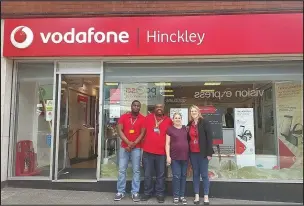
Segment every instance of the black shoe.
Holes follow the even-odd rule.
[[[180,200],[180,201],[183,205],[187,205],[187,201],[185,197],[181,197]]]
[[[143,201],[147,201],[152,197],[149,195],[144,194],[142,195],[140,200]]]
[[[132,193],[132,198],[134,202],[139,202],[140,200],[140,198],[138,193],[134,193],[133,195]]]
[[[158,196],[156,197],[159,204],[160,203],[164,203],[165,201],[165,197],[163,196]]]
[[[119,201],[123,199],[125,195],[121,193],[117,193],[115,196],[114,201]]]

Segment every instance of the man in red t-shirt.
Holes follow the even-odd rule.
[[[152,196],[154,187],[152,183],[153,173],[157,174],[156,175],[156,180],[155,191],[158,202],[160,203],[164,202],[165,181],[166,155],[165,150],[166,136],[166,132],[169,127],[172,126],[172,120],[168,117],[164,115],[164,108],[162,104],[155,105],[154,113],[148,115],[145,120],[145,125],[146,133],[145,137],[143,141],[143,154],[144,180],[144,193],[140,200],[146,201]]]
[[[131,159],[132,163],[133,176],[132,181],[132,188],[131,192],[133,201],[136,202],[140,201],[139,195],[140,183],[140,174],[141,152],[141,141],[145,134],[145,130],[144,125],[145,117],[140,114],[141,103],[137,100],[134,100],[131,105],[131,112],[125,114],[121,116],[118,122],[118,133],[122,141],[120,150],[119,155],[119,172],[117,184],[117,193],[114,199],[115,201],[119,201],[125,196],[126,180],[126,171],[128,167],[129,160]]]

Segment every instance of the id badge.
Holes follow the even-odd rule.
[[[198,144],[198,141],[196,139],[192,142],[195,144]]]
[[[135,132],[134,129],[130,129],[129,132],[131,134],[133,134]]]
[[[154,132],[156,133],[160,133],[160,132],[159,128],[154,128]]]

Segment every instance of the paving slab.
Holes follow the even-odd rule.
[[[143,202],[134,203],[130,197],[131,196],[127,196],[122,200],[118,202],[117,201],[113,201],[114,195],[113,193],[102,192],[82,191],[60,190],[35,189],[21,188],[8,188],[10,187],[1,189],[1,205],[15,205],[13,204],[23,205],[27,204],[28,205],[49,204],[60,205],[70,205],[74,204],[79,205],[151,205],[155,204],[159,205],[155,198],[151,198],[149,201]],[[276,202],[257,201],[228,199],[210,198],[210,203],[213,205],[221,205],[225,204],[232,205],[242,205],[246,204],[251,205],[259,205],[263,204],[272,205],[287,205],[285,204],[303,205],[303,204]],[[162,205],[172,205],[172,197],[166,197],[166,201]],[[193,198],[188,196],[188,205],[193,205]]]

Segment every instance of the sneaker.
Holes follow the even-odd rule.
[[[141,197],[141,201],[147,201],[152,197],[149,195],[143,194]]]
[[[210,204],[209,201],[209,197],[207,196],[208,197],[204,197],[204,205],[209,205]]]
[[[173,198],[173,202],[176,206],[179,202],[179,199],[177,198]]]
[[[124,194],[121,193],[117,193],[115,196],[114,201],[119,201],[123,199],[124,198]]]
[[[165,201],[165,200],[164,196],[158,196],[156,197],[159,204],[160,203],[164,203]]]
[[[187,201],[185,197],[181,197],[180,200],[180,202],[184,205],[188,204],[187,203]]]
[[[196,199],[192,202],[196,205],[199,205],[200,204],[200,200],[196,200]]]
[[[195,194],[194,204],[196,205],[200,204],[200,199],[198,194]]]
[[[132,193],[132,198],[134,202],[139,202],[140,200],[140,198],[138,193],[134,193],[133,195]]]

